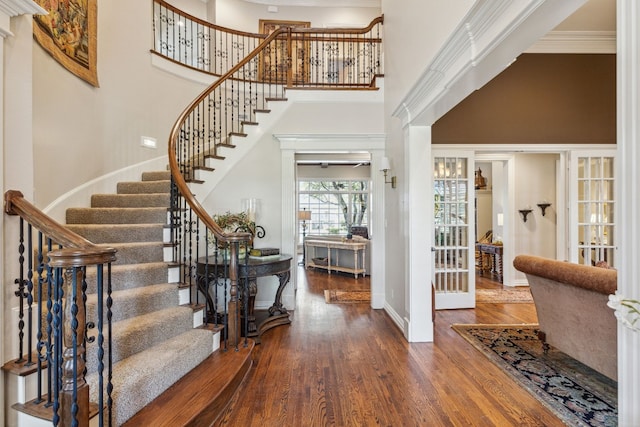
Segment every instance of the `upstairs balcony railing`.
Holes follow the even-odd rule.
[[[382,60],[382,17],[375,19],[366,29],[294,29],[290,32],[280,32],[278,37],[258,56],[254,56],[250,67],[245,68],[242,79],[257,82],[284,84],[288,87],[304,87],[357,88],[370,86],[377,75],[383,75]],[[237,31],[216,25],[185,13],[161,0],[154,0],[153,26],[154,44],[152,52],[184,66],[216,76],[220,76],[245,60],[269,35]]]

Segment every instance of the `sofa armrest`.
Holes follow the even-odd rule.
[[[613,269],[609,269],[555,260],[529,255],[517,255],[513,262],[514,267],[518,270],[524,273],[546,278],[569,285],[590,290],[607,295],[614,294],[617,288],[617,271]]]

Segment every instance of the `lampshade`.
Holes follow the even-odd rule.
[[[311,220],[311,211],[309,210],[302,210],[298,211],[298,220],[304,221],[308,221]]]
[[[386,157],[382,157],[381,161],[380,170],[384,171],[385,170],[390,170],[390,162],[388,158],[388,157],[384,156]]]

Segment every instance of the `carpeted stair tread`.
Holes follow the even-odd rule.
[[[211,354],[213,346],[213,332],[205,329],[192,329],[187,332],[174,337],[114,364],[113,385],[113,419],[114,425],[121,425],[128,419],[158,396],[178,380],[204,360]],[[87,378],[91,394],[90,398],[92,402],[97,402],[97,375],[91,373]]]
[[[153,241],[149,242],[110,243],[100,244],[98,246],[110,247],[117,250],[116,256],[117,260],[111,265],[133,264],[137,264],[163,261],[164,257],[164,243],[160,241]]]
[[[101,208],[70,208],[66,210],[66,224],[148,224],[157,223],[166,224],[168,220],[167,215],[168,209],[165,207],[144,207],[132,208],[105,207]]]
[[[157,284],[152,284],[142,287],[113,291],[111,296],[113,301],[112,308],[112,321],[118,321],[149,313],[153,311],[178,306],[179,301],[178,288],[178,284],[168,283],[161,283]],[[87,294],[87,318],[97,321],[97,294]],[[105,302],[103,310],[106,310],[106,299]]]
[[[155,194],[94,194],[91,198],[91,207],[170,207],[170,193],[157,193]]]
[[[161,224],[71,224],[66,227],[92,242],[97,244],[104,243],[131,242],[154,241],[163,241],[164,231],[165,225]]]
[[[111,269],[112,285],[113,291],[122,290],[148,286],[159,283],[163,284],[168,282],[168,264],[164,262],[150,262],[152,263],[136,264],[112,265]],[[95,293],[95,283],[96,267],[87,267],[87,282],[88,284],[87,293]]]
[[[171,172],[168,170],[162,170],[158,171],[151,171],[143,172],[142,175],[142,181],[163,181],[170,180],[171,178]]]
[[[142,193],[146,194],[159,193],[170,193],[171,185],[170,179],[165,181],[145,181],[123,182],[117,183],[117,194],[135,194]]]
[[[112,352],[113,363],[117,362],[158,344],[165,340],[183,333],[193,328],[193,311],[190,307],[174,306],[168,308],[160,309],[134,317],[114,322],[112,328],[112,340],[114,344]],[[98,365],[97,341],[87,347],[87,366],[88,372],[96,372]],[[97,337],[97,328],[88,330],[88,336]],[[109,343],[104,342],[105,352]]]

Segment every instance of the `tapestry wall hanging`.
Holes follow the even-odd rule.
[[[41,7],[49,12],[48,15],[34,15],[34,38],[45,50],[65,68],[77,76],[94,86],[98,88],[97,67],[97,0],[35,0]]]

